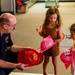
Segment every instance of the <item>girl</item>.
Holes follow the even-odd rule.
[[[73,51],[72,59],[71,70],[72,75],[75,75],[75,23],[73,24],[72,24],[70,28],[71,38],[73,39],[74,43],[72,47],[71,46],[71,50]]]
[[[49,34],[56,43],[54,46],[47,50],[48,51],[43,52],[44,56],[43,70],[43,75],[47,75],[46,68],[47,70],[47,65],[49,61],[49,57],[51,56],[52,57],[52,61],[54,68],[54,75],[58,75],[58,68],[57,61],[57,57],[59,54],[59,43],[62,41],[63,37],[61,29],[61,19],[59,11],[57,8],[52,6],[52,7],[49,8],[46,13],[45,19],[43,25],[39,27],[36,29],[38,33],[42,36],[43,36],[43,38],[47,37]]]

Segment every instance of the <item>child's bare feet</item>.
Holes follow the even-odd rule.
[[[43,73],[43,75],[49,75],[47,73]]]

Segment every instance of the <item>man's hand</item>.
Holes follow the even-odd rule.
[[[16,68],[22,71],[28,69],[29,67],[27,64],[19,63],[17,65],[16,63]]]

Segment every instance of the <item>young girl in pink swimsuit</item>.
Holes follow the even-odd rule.
[[[72,24],[70,28],[71,38],[73,39],[74,43],[72,47],[71,46],[71,50],[73,51],[72,57],[71,70],[72,75],[75,75],[75,23],[73,24]]]

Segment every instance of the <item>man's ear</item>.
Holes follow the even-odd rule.
[[[5,24],[3,25],[4,29],[7,29],[8,27],[9,26]]]

